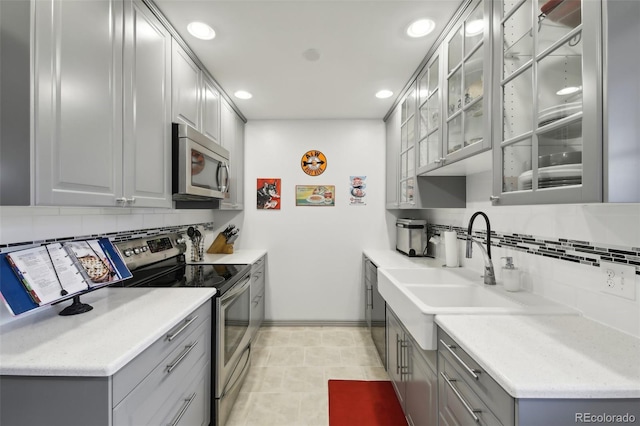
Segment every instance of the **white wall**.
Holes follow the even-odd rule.
[[[640,247],[640,204],[594,204],[572,205],[504,206],[495,207],[488,201],[491,194],[491,171],[467,177],[467,209],[436,209],[423,212],[424,217],[432,224],[460,226],[466,228],[470,217],[475,211],[483,211],[489,216],[492,230],[501,233],[516,233],[557,239],[564,238],[591,242],[595,244],[628,247]],[[514,263],[524,272],[524,282],[526,289],[577,309],[590,318],[633,335],[640,336],[640,278],[636,274],[636,299],[632,301],[601,292],[603,278],[601,268],[548,258],[509,249],[492,247],[492,256],[498,280],[501,280],[501,256],[514,256]],[[472,260],[464,259],[464,242],[458,239],[458,253],[463,265],[483,272],[482,255],[475,249]],[[479,216],[474,223],[474,230],[485,230],[484,221]]]
[[[361,277],[362,247],[385,248],[390,246],[384,203],[385,197],[385,127],[381,120],[318,120],[274,121],[249,121],[245,134],[245,207],[243,224],[239,222],[240,216],[234,216],[232,222],[243,229],[236,247],[263,248],[268,250],[269,277],[266,300],[266,319],[276,321],[362,321],[364,317]],[[336,207],[295,207],[295,185],[336,185]],[[256,178],[282,178],[282,203],[280,211],[260,210],[256,208]],[[327,169],[322,175],[315,177],[307,176],[301,169],[300,162],[304,153],[312,149],[321,151],[327,156]],[[349,175],[366,175],[366,206],[348,206]]]

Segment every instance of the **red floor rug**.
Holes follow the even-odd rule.
[[[328,388],[329,396],[329,426],[407,426],[403,412],[390,381],[329,380]]]

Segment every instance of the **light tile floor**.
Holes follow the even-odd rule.
[[[264,327],[259,330],[257,338],[252,347],[252,365],[229,418],[226,426],[328,426],[328,379],[376,380],[390,380],[375,349],[367,328],[362,327]]]

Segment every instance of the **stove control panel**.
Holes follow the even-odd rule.
[[[139,239],[119,242],[115,243],[116,247],[120,250],[129,269],[132,270],[145,265],[159,261],[182,254],[186,251],[186,241],[182,234],[176,233],[171,233]]]

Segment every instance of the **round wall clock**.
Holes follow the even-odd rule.
[[[317,176],[321,174],[325,171],[327,164],[327,160],[325,156],[322,152],[316,150],[312,150],[307,152],[302,156],[301,163],[302,170],[307,174],[311,176]]]

